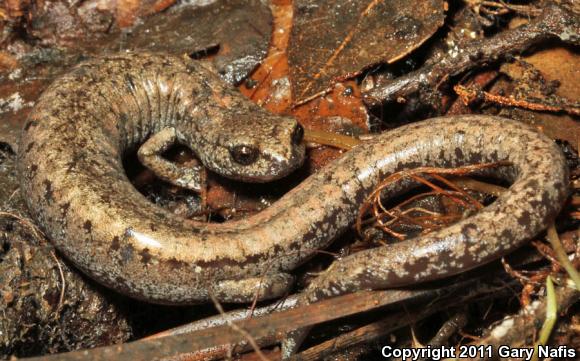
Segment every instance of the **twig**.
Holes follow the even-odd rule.
[[[62,267],[54,251],[51,251],[50,254],[53,258],[57,266],[61,280],[62,283],[57,307],[55,311],[55,317],[57,317],[59,311],[60,311],[64,301],[65,292],[66,288],[66,281]]]
[[[542,10],[534,7],[523,5],[508,4],[501,0],[497,1],[483,1],[479,0],[477,1],[469,1],[470,5],[480,11],[483,12],[489,13],[493,15],[502,15],[510,12],[514,12],[530,16],[535,16],[540,14]],[[489,8],[497,9],[495,10],[487,9]]]
[[[370,310],[403,301],[416,300],[436,297],[465,288],[473,281],[466,281],[435,289],[372,291],[362,292],[342,296],[309,305],[280,312],[270,315],[232,322],[247,331],[256,341],[259,346],[265,338],[278,340],[296,327],[307,327],[320,323]],[[142,340],[124,344],[46,356],[29,359],[33,361],[51,361],[56,360],[69,361],[90,359],[96,361],[103,361],[163,358],[165,360],[186,353],[190,354],[196,350],[206,351],[210,348],[240,343],[247,340],[242,334],[231,329],[230,324],[189,333],[160,338]]]
[[[542,256],[551,262],[553,266],[552,265],[553,272],[558,272],[561,268],[561,266],[559,262],[556,257],[554,250],[549,246],[546,244],[538,240],[532,240],[531,243]]]
[[[361,141],[356,138],[350,136],[334,133],[322,131],[317,130],[305,129],[304,136],[304,140],[307,142],[312,142],[324,145],[331,146],[341,149],[348,150],[352,149],[356,145],[360,144]]]
[[[452,77],[474,68],[497,62],[523,52],[532,46],[551,39],[558,38],[564,42],[572,44],[580,44],[580,16],[559,6],[552,5],[545,8],[542,14],[529,23],[515,29],[502,32],[492,37],[474,41],[466,44],[459,53],[449,54],[438,62],[426,65],[417,70],[371,90],[364,94],[364,100],[370,107],[416,95],[422,100],[432,105],[435,110],[441,104],[433,104],[434,100],[439,98],[439,88]]]
[[[449,180],[456,185],[461,187],[465,189],[469,189],[480,192],[488,194],[495,197],[499,197],[507,188],[497,185],[480,181],[467,177],[456,177]]]
[[[554,113],[565,112],[574,115],[580,115],[580,107],[572,105],[570,106],[563,105],[557,106],[535,102],[531,102],[523,99],[517,99],[512,96],[508,97],[489,93],[480,89],[468,88],[461,85],[457,85],[453,88],[465,105],[468,105],[475,100],[482,100],[486,102],[495,103],[500,105],[509,106],[538,111],[556,112]]]
[[[0,211],[0,217],[3,217],[12,218],[16,220],[21,224],[30,230],[36,239],[46,241],[47,239],[43,232],[34,224],[27,218],[21,216],[17,214],[9,212]]]
[[[245,339],[250,345],[254,351],[262,361],[270,361],[262,352],[255,339],[251,335],[250,333],[238,325],[232,322],[226,318],[226,322],[229,327],[233,330],[237,332],[245,338]],[[220,315],[224,316],[225,314],[223,308],[217,299],[210,293],[209,295],[214,305],[220,314]]]
[[[428,306],[430,307],[421,306],[419,310],[411,316],[406,312],[401,312],[387,317],[380,320],[341,335],[337,337],[312,347],[290,358],[290,361],[313,361],[323,359],[330,355],[338,350],[374,340],[383,337],[391,332],[417,322],[454,305],[463,304],[479,296],[484,295],[494,298],[496,298],[506,293],[495,290],[490,290],[490,287],[484,284],[480,284],[466,296],[460,297],[445,298]],[[458,324],[463,324],[460,319]]]

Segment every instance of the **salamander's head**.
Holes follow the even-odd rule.
[[[292,117],[274,115],[259,108],[242,114],[234,112],[217,121],[215,119],[198,131],[199,139],[193,141],[197,143],[194,149],[202,162],[211,170],[226,177],[242,181],[259,182],[266,182],[281,178],[289,174],[301,166],[304,160],[305,152],[305,147],[302,141],[304,131],[301,125]]]

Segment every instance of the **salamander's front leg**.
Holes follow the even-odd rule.
[[[198,192],[202,192],[202,177],[203,167],[199,166],[193,166],[183,167],[169,161],[160,155],[177,142],[178,138],[176,128],[166,128],[152,136],[140,147],[137,153],[138,157],[142,164],[154,172],[160,178],[172,184]]]

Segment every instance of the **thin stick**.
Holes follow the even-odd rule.
[[[576,45],[580,43],[580,22],[579,15],[559,6],[553,4],[546,7],[540,15],[527,24],[511,30],[504,31],[492,37],[473,41],[464,46],[459,53],[450,54],[435,63],[429,64],[413,72],[395,79],[387,84],[376,87],[364,94],[364,102],[371,106],[376,106],[384,103],[415,96],[426,104],[431,104],[434,110],[443,109],[440,104],[432,104],[440,97],[439,88],[451,78],[472,69],[502,60],[523,52],[532,46],[554,38],[559,38],[564,42]]]

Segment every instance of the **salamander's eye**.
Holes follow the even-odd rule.
[[[247,145],[239,145],[230,149],[230,153],[234,161],[242,165],[249,165],[255,162],[258,157],[259,152],[257,148]]]

